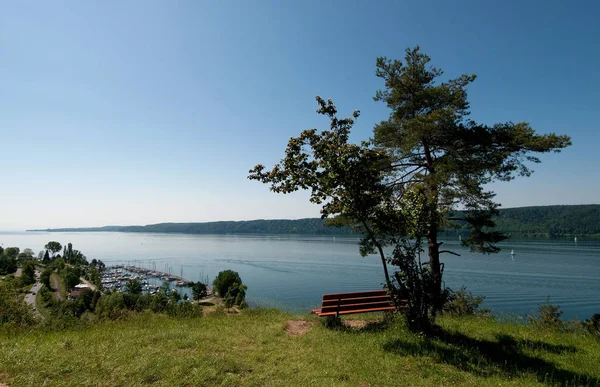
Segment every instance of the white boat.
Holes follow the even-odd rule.
[[[513,255],[514,257],[515,253],[514,250],[515,249],[511,250],[511,255]]]

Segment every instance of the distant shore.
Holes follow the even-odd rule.
[[[183,223],[163,223],[146,225],[63,228],[31,229],[26,231],[61,232],[116,232],[205,234],[265,234],[278,235],[293,234],[306,235],[359,236],[360,233],[348,227],[330,227],[325,225],[325,220],[318,218],[305,218],[293,220],[288,219],[236,221],[199,222]],[[542,206],[501,209],[500,214],[496,219],[496,230],[514,236],[525,238],[568,238],[583,237],[595,239],[600,238],[600,204],[588,205],[566,205]],[[456,237],[469,235],[469,230],[464,227],[456,230],[449,230],[439,235],[446,237]]]

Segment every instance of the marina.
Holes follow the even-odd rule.
[[[121,291],[125,291],[127,283],[134,280],[138,280],[141,284],[143,293],[155,294],[163,284],[168,283],[170,289],[178,292],[182,295],[186,294],[191,297],[191,288],[195,282],[185,279],[182,275],[178,276],[171,273],[141,267],[133,265],[115,264],[105,268],[101,279],[102,287],[107,290]],[[212,290],[209,286],[209,295],[212,295]],[[206,283],[209,281],[206,277]]]

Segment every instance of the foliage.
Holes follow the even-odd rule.
[[[100,260],[94,259],[93,258],[90,264],[91,265],[98,269],[96,270],[103,271],[105,267],[105,266],[104,262]]]
[[[80,283],[80,280],[81,272],[79,267],[73,267],[69,266],[64,268],[62,272],[62,276],[64,280],[66,288],[69,289],[74,287]]]
[[[207,285],[199,281],[193,284],[191,288],[193,299],[194,300],[199,300],[206,297],[208,293]]]
[[[443,312],[451,316],[458,317],[481,315],[488,315],[492,312],[486,308],[481,308],[481,305],[485,299],[485,296],[474,296],[471,292],[467,292],[464,286],[457,291],[452,291],[448,289],[449,294],[447,302],[445,302]]]
[[[34,258],[34,254],[35,254],[33,250],[29,248],[25,248],[18,256],[18,259],[21,260],[29,260]]]
[[[73,265],[88,265],[87,258],[78,250],[74,250],[71,243],[68,243],[64,248],[63,253],[63,257],[66,263]]]
[[[475,80],[475,75],[463,75],[438,84],[442,71],[429,65],[430,58],[417,47],[406,50],[405,63],[381,57],[376,60],[376,75],[384,80],[385,89],[377,92],[375,100],[384,102],[391,111],[389,119],[375,125],[373,141],[357,145],[348,143],[350,130],[359,114],[356,110],[352,118],[338,119],[334,103],[317,97],[319,112],[331,120],[330,130],[305,130],[297,137],[290,139],[282,161],[269,170],[259,163],[250,172],[249,178],[268,184],[275,193],[286,193],[309,189],[311,202],[322,205],[321,212],[324,219],[333,215],[335,225],[350,225],[362,231],[364,236],[360,244],[361,254],[379,252],[387,286],[392,287],[386,264],[386,258],[401,268],[396,278],[400,286],[409,286],[414,295],[421,297],[415,304],[416,324],[429,324],[442,309],[444,297],[440,254],[454,252],[442,249],[437,235],[445,230],[466,225],[469,233],[462,241],[474,251],[490,253],[500,250],[494,245],[506,237],[494,229],[498,205],[493,200],[495,193],[484,190],[484,186],[495,181],[509,181],[517,175],[528,176],[532,173],[526,162],[541,162],[533,153],[557,152],[570,145],[570,137],[553,134],[539,135],[526,123],[503,123],[489,126],[467,119],[469,108],[466,87]],[[426,265],[416,264],[416,254],[420,253],[421,240],[426,240],[429,259]],[[387,258],[382,248],[393,244],[395,255]]]
[[[100,317],[110,319],[118,319],[123,317],[127,315],[128,313],[125,302],[125,294],[118,292],[114,292],[105,295],[101,297],[97,305],[97,313]]]
[[[0,281],[0,327],[23,327],[35,324],[35,320],[31,309],[23,300],[23,296],[19,291],[20,281],[14,280]]]
[[[533,153],[557,152],[571,144],[569,136],[553,134],[539,135],[526,123],[499,123],[492,126],[481,124],[467,118],[470,113],[466,87],[475,80],[475,75],[463,75],[438,84],[435,80],[442,75],[442,71],[429,65],[430,58],[417,47],[406,50],[405,62],[378,57],[376,74],[385,82],[385,89],[377,92],[375,100],[384,102],[391,111],[389,118],[375,126],[373,143],[378,147],[387,150],[393,157],[393,168],[387,176],[396,194],[401,198],[408,194],[416,198],[421,208],[416,215],[404,212],[409,223],[416,222],[417,230],[412,230],[416,238],[426,238],[432,282],[429,290],[432,296],[433,313],[442,309],[443,301],[441,254],[454,252],[441,249],[442,242],[438,242],[438,233],[466,224],[469,234],[461,242],[473,251],[492,253],[500,250],[494,244],[504,239],[504,235],[494,230],[498,204],[493,201],[495,193],[484,190],[484,186],[494,181],[510,181],[516,176],[529,176],[532,172],[525,162],[540,163]],[[459,217],[455,214],[457,208],[463,208]]]
[[[236,283],[239,285],[242,281],[238,273],[234,271],[230,270],[220,271],[217,276],[213,282],[213,290],[218,293],[221,297],[225,297],[230,288]]]
[[[57,258],[53,260],[51,266],[55,269],[59,271],[63,270],[65,268],[66,264],[63,258]]]
[[[230,308],[233,307],[233,306],[235,302],[235,297],[233,296],[231,291],[228,291],[227,295],[225,296],[224,301],[225,307],[227,308],[228,312]]]
[[[51,288],[50,281],[50,277],[53,271],[54,270],[50,267],[46,267],[42,273],[40,275],[40,282],[44,285],[49,289]]]
[[[359,115],[359,111],[355,111],[352,118],[338,119],[336,108],[331,100],[326,101],[317,95],[316,99],[319,106],[317,113],[328,117],[330,121],[330,129],[319,132],[315,129],[303,130],[300,135],[289,140],[285,153],[285,158],[270,170],[266,171],[263,165],[259,164],[249,171],[249,179],[269,184],[272,191],[285,194],[301,190],[310,190],[310,202],[321,205],[322,218],[335,217],[329,224],[337,226],[351,226],[364,235],[360,243],[360,251],[363,256],[378,251],[382,263],[386,284],[390,283],[383,246],[391,241],[395,235],[404,233],[405,224],[391,201],[392,189],[384,183],[384,175],[391,167],[391,159],[385,151],[373,149],[364,142],[359,145],[349,143],[350,131]]]
[[[391,289],[391,294],[395,304],[399,306],[406,304],[405,316],[407,325],[413,330],[418,331],[428,331],[432,328],[434,320],[433,302],[432,295],[430,291],[433,281],[432,273],[428,266],[422,263],[420,257],[422,251],[418,243],[414,244],[407,242],[402,245],[396,246],[390,261],[398,270],[394,273],[394,279]]]
[[[55,241],[50,241],[45,245],[45,249],[51,252],[53,257],[57,253],[62,249],[62,245],[59,242]]]
[[[17,247],[9,247],[5,249],[4,250],[3,255],[8,258],[11,259],[16,260],[20,252],[20,249]]]
[[[538,311],[532,315],[528,315],[527,318],[529,323],[536,328],[547,329],[551,330],[564,329],[567,325],[560,319],[563,312],[558,305],[554,305],[550,303],[550,297],[548,297],[546,303],[538,305]]]
[[[9,274],[16,272],[18,267],[16,258],[18,254],[19,249],[17,248],[10,247],[3,250],[0,254],[0,275],[4,275]]]
[[[600,234],[600,205],[569,205],[513,208],[500,210],[500,213],[496,220],[497,228],[505,232],[524,234],[545,234],[550,236],[561,235],[573,235]]]
[[[30,261],[26,261],[23,265],[21,276],[21,280],[23,284],[24,285],[28,285],[32,284],[36,282],[35,275],[35,265],[34,263]]]
[[[96,286],[97,289],[101,289],[102,287],[100,270],[98,269],[96,265],[90,265],[88,269],[88,272],[89,280],[92,284]]]
[[[594,314],[591,318],[585,321],[584,324],[587,330],[592,334],[598,337],[600,337],[600,314]]]
[[[141,294],[142,292],[142,285],[140,281],[136,279],[127,282],[126,287],[126,289],[127,293],[132,294]]]

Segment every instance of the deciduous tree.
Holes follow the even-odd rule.
[[[60,243],[56,241],[50,241],[45,245],[45,249],[51,251],[53,258],[56,253],[58,253],[62,248],[62,247]]]

